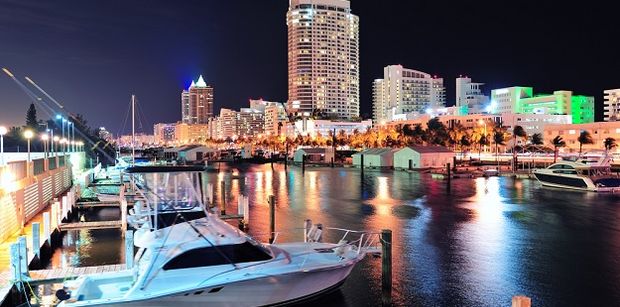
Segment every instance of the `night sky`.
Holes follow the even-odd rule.
[[[280,101],[287,100],[286,0],[206,1],[102,1],[66,0],[48,1],[0,0],[0,66],[8,68],[19,77],[29,76],[70,110],[84,115],[92,126],[105,126],[112,132],[129,131],[130,124],[123,125],[132,93],[138,96],[142,131],[151,133],[153,122],[174,122],[180,119],[180,91],[201,73],[215,89],[215,109],[245,107],[251,97]],[[351,10],[360,17],[361,110],[367,116],[371,116],[371,81],[382,76],[382,68],[392,63],[444,77],[449,105],[454,105],[454,78],[461,74],[470,76],[477,82],[485,82],[487,94],[493,88],[516,85],[533,86],[535,93],[564,89],[595,97],[598,109],[597,120],[602,118],[602,93],[604,89],[620,87],[620,26],[615,15],[618,8],[592,2],[556,5],[535,1],[494,1],[487,3],[480,1],[373,1],[353,0]],[[0,77],[0,125],[22,125],[30,99],[3,73]],[[39,107],[39,117],[45,117],[43,110]]]

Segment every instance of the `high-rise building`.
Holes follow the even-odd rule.
[[[489,97],[483,94],[481,87],[484,83],[473,83],[470,77],[460,77],[456,78],[456,107],[466,107],[469,114],[477,114],[490,111]]]
[[[261,135],[264,131],[264,112],[250,108],[241,108],[239,112],[236,112],[236,128],[238,137],[252,137]]]
[[[445,88],[443,85],[443,79],[423,72],[404,68],[400,65],[391,65],[384,68],[384,78],[375,80],[373,84],[373,108],[375,111],[375,121],[379,122],[392,120],[392,116],[410,113],[424,113],[426,110],[440,108],[445,105]]]
[[[351,13],[349,0],[290,0],[287,16],[288,36],[288,106],[289,112],[302,113],[311,113],[316,110],[342,118],[347,119],[359,116],[359,17]]]
[[[507,88],[497,89],[491,91],[491,106],[490,113],[497,114],[507,113],[528,114],[571,115],[573,124],[590,123],[594,121],[594,97],[579,95],[574,95],[572,91],[562,90],[554,91],[553,94],[541,94],[533,95],[533,87],[511,87]]]
[[[175,136],[176,124],[172,123],[159,123],[154,125],[154,143],[165,144],[169,142],[173,142],[175,140]]]
[[[610,89],[604,91],[604,121],[620,121],[620,89]]]
[[[219,121],[220,129],[219,134],[222,139],[229,138],[227,137],[234,138],[238,137],[237,132],[236,111],[231,109],[221,108],[220,111]]]
[[[207,85],[201,74],[196,82],[192,81],[191,85],[187,90],[183,90],[181,94],[182,122],[189,124],[208,124],[208,119],[214,117],[213,110],[213,87]]]

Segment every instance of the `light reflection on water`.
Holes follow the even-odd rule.
[[[386,228],[393,229],[394,300],[397,305],[420,306],[508,306],[512,295],[523,294],[532,297],[536,306],[614,305],[620,301],[620,214],[617,209],[620,198],[616,195],[608,195],[541,189],[536,181],[505,178],[454,179],[448,192],[445,182],[420,173],[366,171],[363,180],[356,169],[308,168],[303,175],[300,168],[292,167],[285,171],[280,164],[273,169],[268,164],[261,166],[237,166],[239,178],[232,178],[232,171],[223,165],[221,173],[208,175],[215,188],[217,205],[220,201],[221,180],[226,181],[228,212],[235,212],[239,194],[250,196],[250,234],[267,241],[269,228],[268,195],[275,195],[277,203],[276,230],[290,233],[279,238],[301,240],[301,233],[292,230],[301,227],[305,218],[328,226],[377,231]],[[52,266],[116,263],[123,261],[120,233],[111,231],[83,231],[64,237],[68,245],[72,239],[76,245],[54,255]],[[380,259],[368,258],[357,267],[341,290],[308,305],[345,306],[379,305],[380,301]]]

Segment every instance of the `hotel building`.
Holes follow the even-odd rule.
[[[181,96],[182,122],[188,124],[208,124],[208,119],[213,117],[213,87],[207,85],[201,74],[196,82],[193,81],[188,89],[182,91]]]
[[[384,72],[383,79],[376,79],[373,84],[373,109],[375,113],[373,117],[379,123],[393,120],[393,118],[399,115],[411,113],[421,114],[430,109],[442,108],[445,104],[445,89],[443,85],[443,79],[420,71],[404,68],[400,65],[391,65],[384,68]]]
[[[288,29],[288,113],[311,113],[316,110],[345,119],[359,117],[359,18],[351,12],[349,0],[290,0],[290,5],[286,17]]]

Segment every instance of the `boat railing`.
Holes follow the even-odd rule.
[[[295,235],[303,232],[304,242],[309,243],[331,243],[324,241],[324,238],[329,236],[332,233],[336,233],[333,238],[339,238],[337,242],[330,242],[337,245],[329,248],[336,250],[344,248],[353,245],[358,254],[369,252],[374,253],[380,250],[380,232],[363,231],[334,227],[323,227],[316,224],[308,228],[295,228],[267,233],[253,233],[252,236],[264,236],[268,235],[273,238],[272,244],[283,243],[278,240],[283,236]],[[311,249],[312,244],[308,244],[308,248]]]

